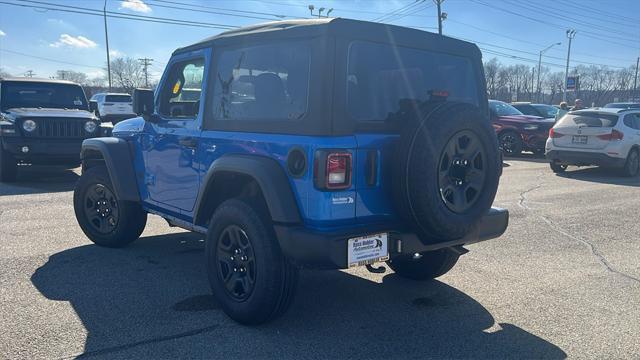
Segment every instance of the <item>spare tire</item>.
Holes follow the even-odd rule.
[[[395,205],[400,215],[414,230],[424,244],[429,244],[461,238],[475,229],[480,219],[490,208],[496,195],[501,169],[501,161],[495,132],[485,115],[479,108],[470,104],[454,102],[426,103],[413,110],[404,123],[397,148],[394,164],[393,188]]]

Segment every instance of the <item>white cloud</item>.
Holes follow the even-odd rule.
[[[68,46],[78,48],[94,48],[98,45],[94,41],[82,36],[75,37],[68,34],[61,34],[59,40],[48,45],[56,48],[64,46]]]
[[[137,12],[148,13],[152,11],[152,9],[146,4],[141,0],[123,0],[125,1],[121,1],[121,7],[127,9]]]
[[[4,31],[0,30],[0,37],[6,36],[6,33]]]
[[[116,49],[112,49],[114,50],[110,50],[109,53],[110,56],[115,58],[116,57],[122,57],[126,55],[122,52]]]

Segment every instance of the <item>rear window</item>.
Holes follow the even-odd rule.
[[[105,99],[105,102],[125,102],[127,103],[132,102],[132,97],[129,95],[107,95]]]
[[[618,115],[612,114],[591,113],[587,113],[573,114],[571,113],[566,115],[557,123],[556,127],[571,127],[575,126],[598,127],[614,127],[617,123],[618,119]]]
[[[363,121],[390,121],[399,110],[401,101],[410,100],[422,102],[429,100],[432,93],[447,94],[447,99],[479,105],[479,97],[475,74],[470,59],[454,55],[376,43],[358,41],[351,44],[348,57],[347,94],[348,110],[355,119]]]

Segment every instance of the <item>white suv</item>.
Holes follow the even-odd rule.
[[[109,121],[114,125],[118,122],[127,119],[132,118],[137,116],[133,110],[131,95],[124,93],[99,93],[92,96],[90,100],[92,102],[96,102],[97,111],[96,115],[103,121]]]
[[[626,176],[636,176],[640,171],[640,109],[596,108],[574,111],[570,112],[560,119],[549,132],[549,137],[546,143],[546,156],[550,161],[551,169],[557,173],[564,172],[568,165],[584,166],[593,165],[620,168]]]

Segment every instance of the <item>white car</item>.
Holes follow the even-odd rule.
[[[640,171],[640,109],[597,108],[569,112],[558,121],[549,132],[549,137],[546,143],[546,156],[550,161],[551,169],[556,173],[564,172],[568,165],[584,166],[595,165],[622,169],[624,176],[636,176]]]
[[[89,102],[95,102],[97,108],[96,115],[103,121],[109,121],[114,125],[118,122],[127,119],[132,118],[137,116],[133,110],[131,95],[124,93],[99,93],[92,96]]]

